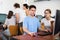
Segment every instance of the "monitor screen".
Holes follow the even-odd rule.
[[[0,14],[0,23],[4,23],[6,18],[6,14]]]
[[[58,33],[59,33],[60,29],[60,10],[56,10],[56,14],[55,23],[54,34],[54,35]]]

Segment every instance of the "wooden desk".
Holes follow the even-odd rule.
[[[19,40],[53,40],[53,35],[44,36],[40,36],[32,37],[31,36],[27,34],[28,35],[21,35],[12,37]]]
[[[2,30],[0,30],[0,40],[2,40],[1,35]]]

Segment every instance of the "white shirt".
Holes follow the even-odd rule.
[[[23,21],[26,16],[25,12],[23,12],[25,11],[19,8],[18,7],[15,11],[15,13],[18,13],[19,17],[19,23],[23,22]]]
[[[9,25],[15,25],[16,24],[16,20],[14,16],[13,15],[10,19],[6,18],[5,23],[9,28]]]
[[[45,28],[50,28],[51,24],[50,22],[52,21],[56,21],[52,18],[49,19],[51,20],[47,20],[46,18],[43,18],[41,21],[41,23],[44,23]]]

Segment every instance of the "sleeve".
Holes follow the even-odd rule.
[[[14,14],[18,13],[19,10],[17,9],[16,8],[14,13],[16,13]]]
[[[26,28],[28,27],[28,23],[26,17],[23,22],[23,27],[27,27]]]
[[[8,19],[6,17],[5,24],[8,25]]]

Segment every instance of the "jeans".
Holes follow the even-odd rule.
[[[3,40],[7,40],[7,38],[2,34],[4,33],[0,32],[0,36],[2,39]]]
[[[6,29],[3,33],[8,36],[10,36],[10,32],[9,29]]]

